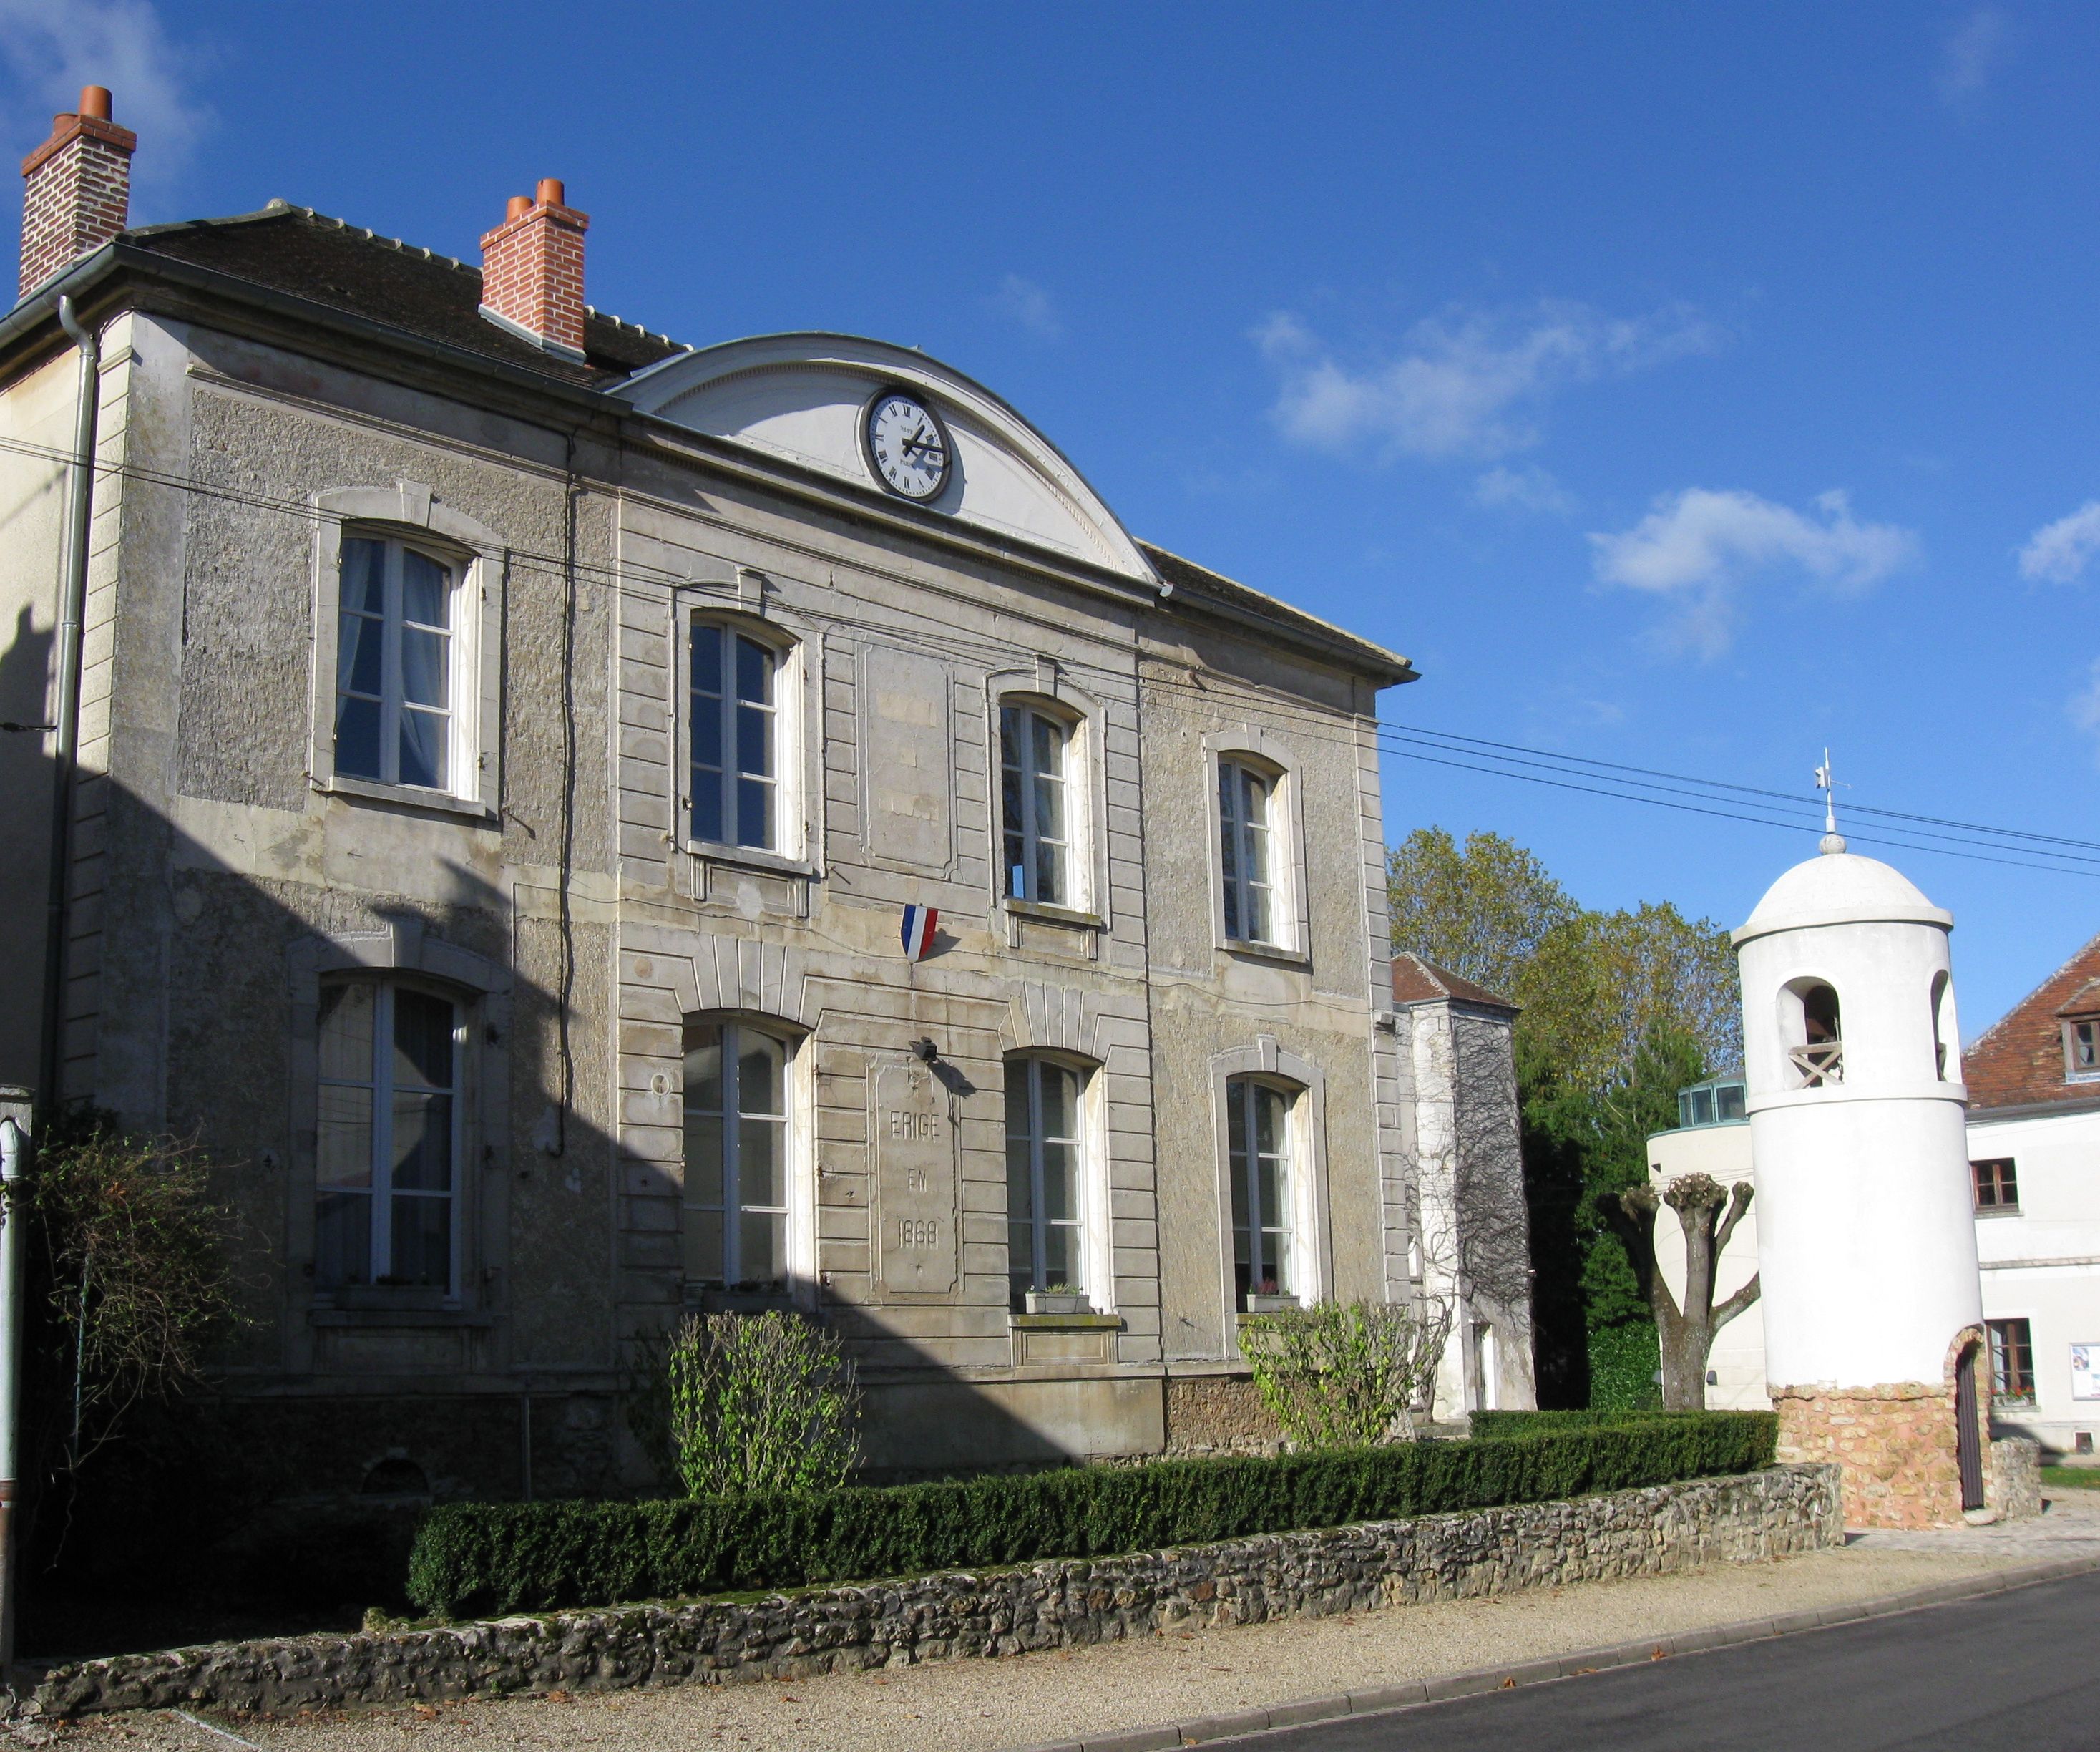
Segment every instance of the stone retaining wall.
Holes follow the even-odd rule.
[[[1795,1464],[1733,1477],[1680,1483],[1579,1499],[1260,1537],[1103,1560],[1050,1562],[982,1575],[953,1573],[736,1602],[576,1611],[438,1628],[214,1645],[55,1666],[36,1679],[25,1701],[46,1714],[203,1706],[238,1711],[387,1704],[470,1695],[806,1678],[819,1673],[967,1657],[998,1656],[1148,1635],[1176,1626],[1230,1625],[1674,1571],[1719,1562],[1768,1559],[1842,1543],[1838,1467]]]
[[[1989,1472],[1987,1506],[1996,1510],[2001,1520],[2022,1519],[2039,1516],[2043,1511],[2039,1443],[2023,1436],[1993,1439],[1988,1448]]]

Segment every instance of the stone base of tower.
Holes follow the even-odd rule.
[[[1779,1419],[1776,1458],[1782,1462],[1836,1463],[1841,1468],[1845,1523],[1854,1527],[1923,1528],[1961,1525],[1963,1520],[1955,1397],[1952,1388],[1920,1382],[1842,1388],[1773,1386],[1770,1391]]]

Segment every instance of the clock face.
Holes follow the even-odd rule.
[[[929,408],[904,390],[887,390],[876,395],[865,412],[862,435],[867,458],[878,479],[890,491],[915,503],[932,501],[946,487],[952,470],[952,452],[945,427]]]

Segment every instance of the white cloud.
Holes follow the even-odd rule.
[[[1007,273],[991,302],[997,309],[1030,333],[1043,340],[1057,339],[1062,334],[1062,325],[1050,294],[1044,289],[1018,274]]]
[[[1485,507],[1517,509],[1557,514],[1569,514],[1579,507],[1577,500],[1550,471],[1533,465],[1517,470],[1499,464],[1476,478],[1474,490],[1475,503]]]
[[[2100,549],[2100,500],[2089,501],[2077,510],[2038,530],[2021,549],[2018,558],[2021,575],[2029,580],[2067,583],[2078,581],[2095,551]]]
[[[1796,570],[1836,592],[1855,593],[1869,589],[1912,560],[1918,549],[1914,533],[1895,526],[1859,522],[1842,491],[1821,494],[1808,515],[1745,492],[1693,488],[1661,497],[1642,522],[1624,533],[1590,535],[1598,578],[1670,599],[1677,610],[1670,641],[1710,658],[1725,650],[1732,634],[1740,586],[1753,575],[1781,569]]]
[[[10,137],[25,143],[41,139],[52,114],[73,110],[83,85],[101,85],[112,90],[115,121],[140,135],[135,174],[148,181],[177,170],[211,119],[210,109],[194,99],[188,88],[196,57],[170,41],[152,4],[137,0],[0,0],[0,54],[14,75],[7,106]]]
[[[1948,31],[1943,40],[1939,64],[1935,77],[1935,87],[1943,103],[1957,110],[1966,108],[1981,97],[1995,73],[2010,55],[2016,34],[2011,20],[1995,7],[1978,8]]]
[[[1353,365],[1342,362],[1292,313],[1277,313],[1252,336],[1281,380],[1272,415],[1287,439],[1343,455],[1369,448],[1384,456],[1499,457],[1538,442],[1544,407],[1554,395],[1573,385],[1639,371],[1688,354],[1711,351],[1722,339],[1718,329],[1685,307],[1670,306],[1644,317],[1612,318],[1582,304],[1549,301],[1519,313],[1454,310],[1415,324],[1396,356]]]

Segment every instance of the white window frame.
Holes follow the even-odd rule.
[[[1101,704],[1074,685],[1055,664],[1044,658],[1033,669],[998,672],[986,678],[986,834],[990,894],[994,904],[1008,915],[1105,928],[1111,923],[1107,851],[1107,812],[1105,757],[1106,718]],[[1035,710],[1065,725],[1066,873],[1070,894],[1065,902],[1053,905],[1008,895],[1005,845],[1003,713],[1008,708]]]
[[[332,489],[311,496],[316,532],[314,549],[312,662],[308,761],[309,783],[324,793],[374,798],[494,823],[501,802],[501,630],[504,602],[505,548],[493,530],[437,500],[428,486],[404,482],[391,487]],[[401,544],[439,560],[452,569],[452,620],[448,686],[451,713],[446,785],[441,789],[383,781],[336,771],[335,746],[342,547],[346,535]]]
[[[1299,1167],[1291,1187],[1298,1286],[1293,1292],[1302,1306],[1328,1298],[1335,1279],[1329,1221],[1324,1073],[1317,1065],[1283,1049],[1273,1036],[1261,1035],[1251,1045],[1215,1054],[1210,1061],[1218,1220],[1218,1281],[1222,1328],[1220,1355],[1229,1358],[1238,1353],[1229,1121],[1232,1083],[1244,1077],[1265,1082],[1291,1097],[1289,1110],[1290,1160]]]
[[[1074,1125],[1075,1214],[1069,1222],[1054,1225],[1071,1228],[1077,1266],[1073,1291],[1086,1295],[1096,1311],[1108,1305],[1099,1281],[1112,1276],[1112,1257],[1105,1258],[1096,1230],[1100,1195],[1095,1183],[1097,1146],[1092,1119],[1096,1098],[1095,1067],[1068,1054],[1026,1049],[1006,1055],[1002,1069],[1018,1065],[1027,1068],[1030,1106],[1025,1122],[1030,1148],[1033,1210],[1030,1288],[1047,1289],[1031,1281],[1039,1274],[1044,1230],[1052,1224],[1043,1214],[1043,1177],[1040,1076],[1046,1067],[1074,1078]],[[1013,1276],[1011,1253],[1011,1212],[1008,1209],[1009,1285]],[[1007,1136],[1011,1139],[1013,1115],[1007,1115]]]
[[[331,1295],[344,1289],[420,1291],[437,1288],[445,1301],[457,1302],[464,1239],[462,1157],[465,1142],[466,1069],[471,1040],[468,1008],[456,993],[439,989],[426,981],[389,978],[355,979],[337,977],[321,982],[322,991],[361,985],[374,991],[369,1074],[363,1081],[332,1079],[316,1072],[315,1092],[331,1087],[364,1088],[370,1096],[368,1207],[370,1278],[364,1286],[317,1284],[318,1288]],[[404,990],[429,996],[448,1005],[452,1011],[452,1083],[444,1092],[449,1099],[449,1136],[447,1141],[450,1183],[442,1194],[409,1189],[399,1196],[444,1200],[449,1212],[447,1278],[442,1286],[392,1286],[382,1281],[390,1274],[393,1202],[397,1194],[393,1185],[394,1025],[396,1001]],[[315,1252],[319,1251],[317,1210]]]
[[[1238,1275],[1236,1203],[1243,1197],[1248,1216],[1250,1295],[1299,1295],[1300,1235],[1298,1225],[1299,1182],[1303,1169],[1297,1154],[1294,1113],[1299,1091],[1260,1075],[1243,1075],[1229,1079],[1226,1083],[1229,1191],[1238,1196],[1228,1206],[1227,1218],[1234,1236],[1234,1275]],[[1264,1208],[1260,1197],[1261,1151],[1258,1144],[1257,1111],[1264,1097],[1279,1103],[1278,1149],[1272,1154],[1279,1163],[1280,1207],[1273,1211]],[[1280,1248],[1288,1255],[1288,1269],[1278,1272],[1273,1259],[1265,1275],[1261,1269],[1268,1234],[1281,1236]],[[1230,1143],[1234,1119],[1238,1119],[1243,1146],[1235,1163]],[[1257,1286],[1263,1281],[1273,1281],[1276,1288],[1266,1291]]]
[[[798,1307],[814,1308],[817,1278],[816,1176],[812,1143],[814,1121],[811,1041],[810,1029],[784,1017],[745,1009],[704,1009],[685,1013],[681,1029],[703,1025],[751,1029],[770,1036],[785,1048],[783,1184],[787,1202],[782,1291]],[[726,1279],[702,1269],[708,1263],[695,1259],[697,1238],[690,1213],[704,1207],[692,1199],[682,1141],[677,1158],[682,1273],[689,1299],[735,1288]],[[682,1141],[684,1097],[682,1053],[669,1117],[678,1120]],[[726,1226],[730,1177],[725,1161],[723,1212]],[[725,1102],[733,1100],[733,1079],[725,1076]]]
[[[999,757],[997,854],[1003,898],[1032,906],[1074,911],[1080,885],[1075,818],[1083,801],[1074,785],[1075,726],[1069,716],[1026,697],[1002,699],[995,730]],[[1038,788],[1046,783],[1058,788],[1063,838],[1047,842],[1057,849],[1058,896],[1046,897],[1039,892],[1013,892],[1017,874],[1024,889],[1039,888],[1043,838],[1035,802]],[[1006,816],[1005,777],[1009,768],[1017,773],[1021,805],[1021,863],[1014,864],[1008,843],[1012,833]],[[1052,772],[1039,763],[1038,724],[1048,727],[1055,736],[1056,770]],[[1017,750],[1006,732],[1010,714],[1020,731]]]
[[[725,606],[718,596],[680,591],[673,626],[675,741],[673,772],[677,840],[683,851],[697,858],[804,875],[814,874],[810,801],[814,789],[809,769],[812,744],[806,728],[811,709],[807,640],[773,620]],[[735,638],[743,637],[770,650],[773,661],[773,720],[776,845],[771,848],[738,845],[732,840],[701,839],[696,835],[693,777],[693,630],[701,623],[719,628],[725,635],[725,668],[733,678]],[[724,758],[734,760],[735,701],[732,695],[723,698]],[[726,766],[722,781],[726,792],[735,790],[734,769]]]
[[[1303,768],[1295,752],[1282,737],[1259,726],[1245,725],[1204,737],[1207,824],[1214,947],[1233,955],[1303,964],[1310,960],[1310,931],[1305,846],[1301,798]],[[1227,934],[1223,820],[1220,801],[1222,770],[1229,766],[1243,768],[1267,780],[1270,935],[1263,940]]]

